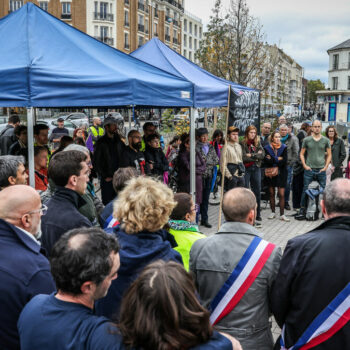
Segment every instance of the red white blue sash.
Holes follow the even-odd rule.
[[[305,331],[294,346],[287,349],[285,346],[284,339],[285,326],[283,326],[280,343],[282,350],[306,350],[314,347],[326,341],[349,322],[350,318],[350,282],[333,300],[313,321]]]
[[[104,229],[109,228],[111,228],[117,226],[119,224],[118,220],[113,217],[113,215],[110,215],[106,220],[105,222]]]
[[[220,321],[224,317],[233,310],[259,274],[275,247],[275,245],[264,240],[258,237],[255,237],[247,249],[232,273],[213,300],[211,304],[211,313],[210,320],[213,325]]]

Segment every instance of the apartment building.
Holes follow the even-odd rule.
[[[326,120],[333,122],[336,121],[350,122],[350,39],[349,39],[333,47],[327,51],[329,58],[328,83],[328,89],[326,90],[316,92],[318,96],[318,104],[320,108],[325,110],[326,114]]]
[[[181,54],[182,33],[181,28],[182,17],[184,13],[183,0],[43,0],[29,0],[34,3],[58,18],[97,39],[124,52],[129,53],[136,49],[152,38],[156,37]],[[0,3],[0,18],[18,9],[25,4],[28,0],[2,0]]]
[[[183,16],[182,37],[182,46],[181,53],[183,56],[197,64],[199,63],[199,60],[195,58],[195,52],[199,49],[200,41],[202,40],[203,30],[203,25],[201,19],[186,11],[185,11]]]
[[[284,105],[293,105],[297,106],[302,104],[303,98],[303,80],[304,70],[295,60],[275,45],[266,45],[265,49],[267,52],[268,61],[273,62],[272,72],[268,78],[270,83],[266,90],[262,92],[262,97],[261,101],[263,109],[274,114],[277,110],[282,110]]]

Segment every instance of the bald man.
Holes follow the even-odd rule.
[[[55,291],[55,285],[51,276],[49,263],[43,252],[39,243],[36,238],[40,228],[41,217],[44,213],[46,208],[42,208],[39,194],[31,187],[24,185],[18,185],[5,188],[0,193],[0,245],[1,249],[0,260],[0,349],[20,349],[17,328],[17,321],[20,313],[27,302],[37,294],[48,294]]]
[[[272,285],[276,277],[281,257],[281,249],[261,239],[262,234],[254,226],[257,208],[256,198],[252,191],[241,187],[237,187],[227,192],[224,197],[223,204],[223,210],[226,221],[220,228],[218,233],[213,236],[196,241],[193,245],[190,254],[190,269],[194,275],[197,288],[204,306],[212,311],[211,320],[218,330],[224,331],[239,340],[244,350],[271,350],[273,346],[273,339],[269,323],[270,309],[270,302],[269,297]],[[244,276],[239,271],[240,266],[250,266],[249,261],[255,266],[254,260],[243,260],[256,248],[255,244],[268,247],[270,254],[266,256],[267,260],[263,262],[261,270],[254,276],[252,284],[240,295],[231,295],[229,299],[238,300],[237,304],[222,318],[217,317],[219,306],[225,304],[224,299],[220,299],[226,294],[224,284],[226,283],[231,286],[231,282],[236,281],[231,276]],[[237,282],[246,280],[237,278]]]

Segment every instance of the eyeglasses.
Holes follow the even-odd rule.
[[[26,213],[23,215],[29,214],[39,213],[38,212],[42,215],[45,215],[46,214],[48,209],[46,205],[42,205],[40,209],[34,210]]]

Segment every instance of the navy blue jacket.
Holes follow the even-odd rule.
[[[152,233],[148,232],[142,232],[135,234],[127,234],[119,226],[112,229],[107,229],[105,231],[116,235],[121,246],[120,255],[120,268],[118,272],[118,278],[113,280],[108,292],[107,296],[101,299],[96,302],[96,314],[115,319],[118,318],[121,301],[123,295],[131,284],[138,276],[145,266],[156,260],[162,260],[167,261],[172,260],[182,264],[182,259],[180,254],[172,248],[171,244],[168,240],[168,234],[165,230],[161,230]]]
[[[69,230],[82,227],[91,227],[92,225],[90,221],[77,210],[87,202],[76,192],[70,189],[62,187],[57,187],[55,193],[48,203],[48,212],[41,218],[42,239],[42,245],[46,250],[49,257],[53,246],[60,237]]]
[[[0,219],[0,311],[0,349],[19,349],[19,339],[17,329],[17,321],[21,311],[27,302],[33,297],[38,294],[49,294],[55,290],[55,285],[50,272],[50,266],[46,257],[42,253],[45,251],[36,242],[15,226]]]

